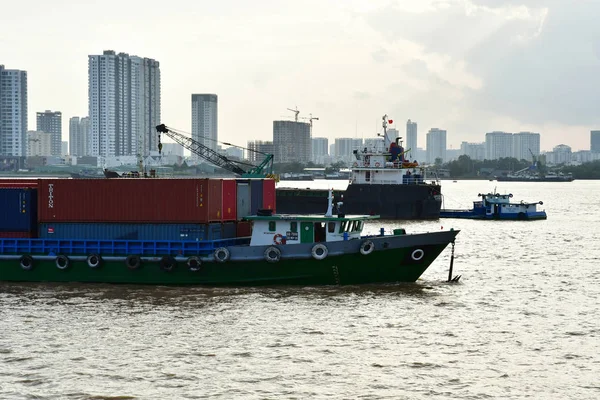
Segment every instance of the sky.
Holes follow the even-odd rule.
[[[431,128],[447,129],[448,148],[459,149],[461,141],[484,142],[486,131],[533,132],[541,133],[541,149],[549,151],[558,144],[568,144],[574,151],[590,149],[590,130],[600,129],[600,1],[596,0],[384,0],[245,0],[102,1],[33,0],[3,4],[0,19],[0,65],[28,72],[29,129],[35,129],[35,112],[47,110],[63,112],[63,140],[68,140],[68,118],[87,115],[87,56],[113,50],[160,61],[162,96],[162,124],[191,133],[191,93],[216,93],[219,99],[219,140],[246,146],[248,139],[272,140],[272,120],[293,119],[294,113],[287,108],[298,108],[300,118],[319,117],[313,121],[313,137],[343,137],[372,138],[380,131],[381,117],[386,113],[403,134],[407,118],[418,122],[419,147],[426,147],[426,132]]]

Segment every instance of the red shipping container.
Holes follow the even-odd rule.
[[[0,178],[0,188],[33,188],[37,187],[38,183],[38,179],[30,179]]]
[[[238,223],[237,221],[236,236],[239,237],[244,237],[251,236],[252,234],[252,223],[249,221],[239,221]]]
[[[263,181],[263,200],[262,209],[268,209],[273,210],[273,213],[275,213],[276,207],[276,197],[275,180],[271,179],[267,179]]]
[[[235,221],[237,213],[236,209],[237,207],[237,193],[236,189],[237,187],[236,180],[232,179],[226,179],[222,181],[222,213],[223,221]]]
[[[116,178],[114,179],[46,179],[40,180],[38,192],[38,217],[40,222],[138,222],[161,223],[206,223],[212,206],[209,198],[208,179],[184,179]]]
[[[222,179],[209,179],[208,182],[208,218],[209,222],[222,221],[222,199],[223,195],[222,190]]]
[[[0,232],[0,238],[34,238],[38,236],[33,232],[23,231],[19,231],[21,232]]]

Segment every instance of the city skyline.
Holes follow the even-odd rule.
[[[318,2],[310,0],[303,7],[260,1],[251,5],[233,1],[222,4],[189,4],[185,11],[166,16],[159,11],[110,1],[99,10],[85,3],[75,9],[66,4],[50,4],[35,1],[26,5],[15,2],[5,5],[0,21],[9,35],[2,39],[1,65],[29,72],[29,110],[59,109],[66,118],[87,115],[87,56],[111,48],[160,60],[163,86],[162,123],[191,133],[189,99],[191,93],[217,93],[220,98],[220,139],[244,146],[246,139],[269,140],[273,121],[294,116],[285,109],[297,106],[302,116],[319,115],[312,136],[329,138],[353,136],[367,139],[375,134],[380,116],[388,113],[401,133],[408,118],[418,122],[420,131],[418,147],[425,147],[425,132],[434,127],[448,131],[448,146],[458,150],[462,141],[477,142],[489,131],[540,132],[543,152],[565,143],[575,150],[589,149],[589,131],[600,129],[600,121],[595,106],[600,100],[596,70],[600,66],[597,41],[600,31],[594,19],[600,10],[600,4],[589,2],[570,3],[550,0],[543,5],[535,0],[518,0],[505,3],[495,0],[371,2]],[[79,25],[76,45],[72,45],[72,34],[56,27]],[[165,30],[153,29],[146,21],[159,20],[172,28]],[[39,41],[40,32],[49,33],[52,41]],[[248,127],[242,139],[238,127],[241,122]],[[29,127],[35,126],[35,115],[28,113]],[[226,29],[219,21],[228,20]]]

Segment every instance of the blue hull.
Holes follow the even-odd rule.
[[[488,214],[475,212],[472,210],[440,210],[440,218],[458,218],[467,219],[490,220],[542,220],[547,219],[546,211],[540,211],[525,213],[508,213]]]

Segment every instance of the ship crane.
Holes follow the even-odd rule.
[[[162,144],[160,140],[160,134],[166,135],[173,140],[196,155],[216,166],[220,167],[244,178],[276,178],[272,173],[273,165],[273,155],[256,150],[250,149],[224,142],[219,142],[225,145],[236,147],[264,155],[264,159],[258,166],[250,163],[231,159],[219,153],[207,146],[193,139],[182,132],[166,126],[165,124],[156,126],[159,138],[158,142],[159,154],[162,149]]]

